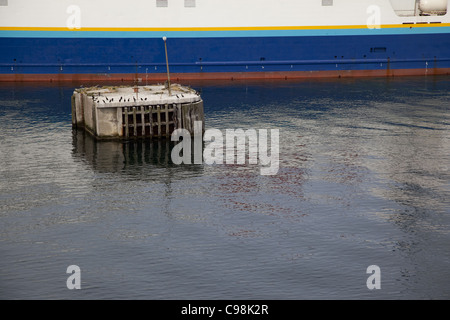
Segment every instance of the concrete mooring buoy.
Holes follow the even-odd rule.
[[[83,129],[98,139],[122,139],[145,138],[169,138],[175,129],[186,129],[194,137],[194,121],[201,121],[203,125],[202,134],[204,130],[204,122],[203,101],[200,95],[192,88],[176,84],[169,85],[160,84],[156,85],[134,86],[112,86],[81,88],[75,89],[72,98],[72,127]]]

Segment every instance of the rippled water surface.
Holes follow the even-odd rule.
[[[96,142],[89,136],[71,129],[71,93],[79,84],[0,84],[0,299],[449,299],[450,292],[450,77],[293,81],[189,83],[200,91],[205,103],[206,129],[280,129],[280,165],[277,175],[262,176],[258,165],[174,165],[170,158],[171,144],[163,141],[138,143]],[[66,286],[68,265],[78,265],[81,270],[81,290],[69,290]],[[381,271],[381,289],[369,290],[366,285],[369,265],[378,265]]]

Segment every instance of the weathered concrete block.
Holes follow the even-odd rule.
[[[84,129],[98,139],[126,139],[142,137],[169,137],[174,130],[181,128],[187,129],[194,137],[194,121],[204,121],[203,102],[199,94],[191,88],[174,84],[171,88],[170,95],[167,87],[163,85],[137,86],[103,87],[80,88],[75,90],[72,97],[72,123],[74,127]]]

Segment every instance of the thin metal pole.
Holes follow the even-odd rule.
[[[170,77],[169,66],[168,59],[167,48],[166,41],[167,39],[164,35],[163,39],[165,47],[166,64],[167,72],[168,82],[168,86],[169,96],[171,96],[171,88]]]

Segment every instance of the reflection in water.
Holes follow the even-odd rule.
[[[73,157],[87,164],[94,172],[102,175],[104,177],[97,177],[92,183],[97,192],[106,192],[113,195],[111,201],[114,205],[112,210],[125,207],[127,211],[136,206],[137,199],[143,191],[134,194],[132,190],[124,190],[132,182],[154,183],[163,199],[158,205],[167,217],[174,217],[171,208],[173,198],[177,196],[173,194],[173,183],[180,180],[187,180],[203,175],[203,164],[175,165],[171,158],[171,152],[175,143],[167,139],[142,139],[123,141],[101,141],[97,140],[83,130],[73,130]],[[147,191],[147,197],[151,198],[155,188],[143,186]],[[134,237],[142,231],[128,230],[128,234]],[[112,185],[104,184],[98,181],[104,180],[108,181],[117,181]],[[114,179],[108,175],[113,173]]]
[[[172,150],[175,143],[167,139],[145,139],[122,141],[99,141],[94,138],[83,130],[73,130],[73,156],[81,159],[89,165],[94,171],[102,173],[117,173],[124,177],[149,181],[169,182],[175,179],[180,179],[193,177],[202,175],[203,171],[203,165],[176,165],[172,162],[171,155]]]
[[[450,137],[448,127],[450,120],[447,107],[440,102],[440,96],[430,96],[424,98],[406,98],[403,104],[394,103],[389,109],[385,106],[381,107],[378,116],[384,120],[379,122],[385,131],[374,137],[373,153],[384,157],[373,162],[372,168],[378,172],[378,176],[385,179],[386,183],[383,188],[373,188],[376,194],[394,201],[400,206],[386,217],[405,231],[415,233],[418,229],[431,230],[435,228],[427,222],[430,214],[441,214],[449,212],[450,189],[448,183],[450,175],[447,165],[450,152]]]
[[[171,160],[172,141],[97,141],[82,131],[72,131],[70,117],[70,99],[73,88],[66,86],[20,84],[0,86],[0,262],[0,298],[75,298],[65,286],[65,267],[78,263],[83,271],[81,292],[76,293],[76,298],[217,299],[388,298],[450,298],[450,150],[449,77],[398,79],[356,79],[207,83],[195,83],[205,102],[206,129],[280,129],[280,169],[275,176],[261,176],[259,165],[174,165]],[[381,290],[371,291],[366,288],[366,267],[373,264],[380,266],[382,274]]]

